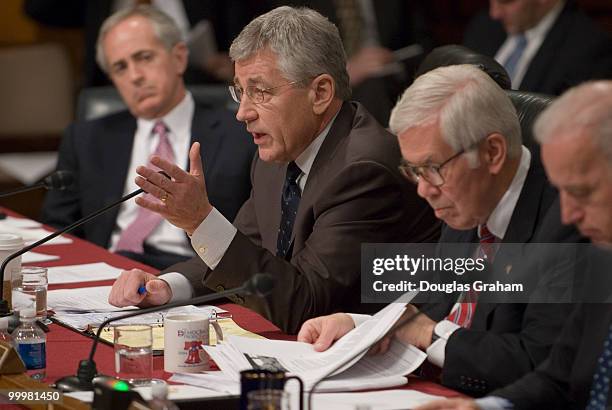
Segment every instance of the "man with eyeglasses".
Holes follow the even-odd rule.
[[[523,255],[514,255],[504,244],[573,242],[579,239],[575,230],[559,223],[558,193],[548,182],[542,168],[521,143],[520,125],[513,105],[503,90],[483,71],[471,65],[459,65],[439,68],[420,76],[405,92],[392,112],[390,124],[392,132],[397,135],[403,159],[400,168],[405,177],[417,186],[418,194],[427,200],[438,218],[445,222],[438,247],[443,250],[458,244],[466,244],[464,258],[480,254],[488,259],[493,271],[519,265]],[[535,303],[498,303],[479,301],[477,292],[455,292],[433,303],[419,305],[422,312],[392,335],[427,352],[428,362],[424,369],[426,376],[440,375],[443,385],[477,396],[518,379],[546,358],[570,309],[570,305]],[[340,313],[307,321],[299,332],[298,340],[314,343],[317,350],[324,350],[362,321],[361,316]],[[388,336],[374,351],[387,350],[390,340]],[[420,309],[410,304],[405,317],[417,314]],[[543,275],[543,272],[529,270],[529,275]]]
[[[204,148],[211,201],[228,218],[233,218],[248,197],[251,189],[249,170],[255,148],[230,110],[215,108],[197,103],[185,87],[184,76],[188,58],[188,49],[175,22],[166,14],[153,7],[142,5],[135,8],[125,8],[104,20],[98,37],[97,58],[100,66],[113,82],[128,109],[99,118],[76,122],[67,129],[59,150],[58,169],[73,171],[76,182],[74,189],[48,192],[42,210],[42,221],[58,228],[64,227],[137,189],[133,180],[136,175],[136,166],[147,161],[153,153],[171,156],[180,167],[187,167],[189,146],[197,140]],[[195,254],[185,233],[156,214],[140,208],[131,200],[100,216],[96,223],[86,224],[77,230],[76,234],[102,247],[159,269],[190,259]]]
[[[280,7],[253,20],[233,42],[229,53],[235,64],[234,85],[230,87],[231,94],[240,105],[236,118],[245,124],[259,150],[250,170],[254,190],[232,224],[220,215],[207,198],[197,143],[192,148],[189,174],[169,162],[154,158],[152,163],[168,173],[173,180],[165,179],[149,168],[139,167],[137,184],[158,198],[167,198],[163,204],[138,199],[139,205],[157,212],[188,233],[199,257],[170,268],[169,273],[158,278],[140,271],[125,272],[114,285],[108,301],[117,306],[162,304],[210,291],[220,291],[238,286],[258,272],[269,272],[276,280],[274,291],[266,299],[237,295],[232,300],[260,312],[285,331],[296,332],[306,319],[342,310],[369,308],[360,304],[360,251],[362,242],[435,241],[439,234],[439,225],[425,202],[417,196],[415,187],[406,183],[397,169],[400,153],[394,137],[380,126],[359,104],[351,102],[345,56],[337,28],[320,14],[306,8]],[[136,292],[144,283],[146,293]]]

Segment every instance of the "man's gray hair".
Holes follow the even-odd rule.
[[[551,142],[563,138],[589,135],[597,146],[603,151],[612,164],[612,81],[590,81],[570,89],[552,103],[538,118],[534,125],[534,133],[536,141],[543,143]]]
[[[103,41],[107,33],[117,25],[127,19],[136,16],[140,16],[146,18],[151,24],[156,37],[160,40],[166,49],[170,50],[177,44],[183,40],[181,32],[173,19],[165,13],[154,7],[146,5],[142,5],[132,8],[123,9],[111,15],[103,22],[98,35],[96,46],[96,61],[104,72],[108,72],[108,63],[105,57],[103,47]]]
[[[464,150],[468,151],[492,133],[499,133],[506,139],[509,158],[517,158],[521,152],[521,136],[520,125],[515,108],[506,93],[483,71],[472,65],[454,65],[435,69],[418,77],[404,93],[392,111],[390,119],[390,130],[397,135],[411,128],[438,123],[442,138],[456,151]],[[467,157],[471,166],[478,166],[477,156],[473,154]]]
[[[317,12],[308,8],[295,8],[284,6],[275,9],[256,18],[245,27],[232,43],[229,52],[230,58],[235,62],[247,59],[262,50],[268,48],[278,56],[278,64],[281,72],[289,81],[298,81],[312,78],[325,73],[330,75],[335,83],[335,95],[343,100],[348,100],[351,94],[348,74],[346,70],[346,57],[337,27],[326,18]]]

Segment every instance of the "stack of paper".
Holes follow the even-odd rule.
[[[405,304],[391,304],[379,313],[350,332],[324,352],[316,352],[311,344],[287,341],[269,340],[256,340],[239,337],[230,337],[228,341],[216,346],[203,346],[223,372],[186,375],[176,375],[170,380],[211,388],[216,388],[234,394],[239,390],[240,371],[253,368],[277,369],[300,377],[304,382],[306,390],[310,390],[319,380],[326,379],[316,387],[316,391],[345,391],[388,387],[406,384],[407,380],[404,376],[416,370],[426,358],[426,354],[413,346],[408,346],[394,339],[389,350],[384,354],[373,356],[364,356],[369,348],[383,337],[397,321],[405,310]]]

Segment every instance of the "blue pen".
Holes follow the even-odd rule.
[[[146,293],[146,288],[145,284],[141,284],[138,289],[138,294],[142,295]]]

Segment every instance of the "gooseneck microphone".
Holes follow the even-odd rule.
[[[70,171],[62,170],[58,170],[48,176],[41,181],[35,184],[0,193],[0,198],[6,197],[25,192],[41,188],[44,188],[48,190],[64,190],[72,186],[74,182],[74,174]]]
[[[275,285],[275,280],[272,275],[264,273],[257,273],[239,287],[216,293],[204,295],[190,299],[186,301],[176,302],[166,304],[142,309],[114,317],[106,320],[100,324],[96,333],[88,359],[80,361],[76,376],[69,376],[58,379],[55,383],[56,388],[63,391],[73,391],[92,390],[93,386],[93,381],[97,374],[96,364],[93,360],[102,330],[110,323],[116,321],[150,313],[154,313],[163,310],[190,305],[199,305],[217,299],[235,294],[252,295],[260,297],[264,297],[270,294]]]
[[[58,236],[73,230],[126,201],[144,192],[142,189],[138,189],[101,209],[85,217],[78,220],[66,227],[60,230],[54,232],[36,242],[17,251],[7,257],[0,266],[0,273],[1,277],[0,286],[0,317],[10,315],[7,301],[1,298],[3,294],[4,280],[5,270],[7,266],[12,260],[41,245],[48,242]]]

